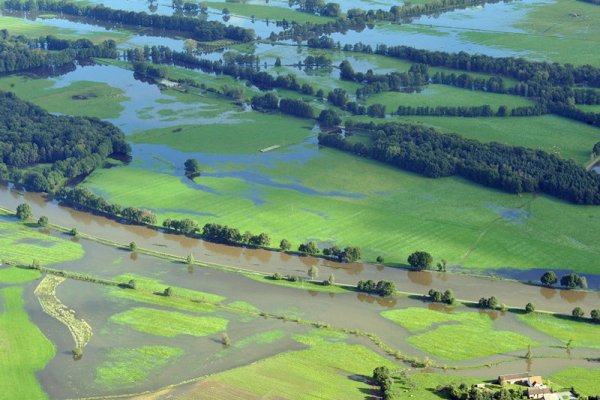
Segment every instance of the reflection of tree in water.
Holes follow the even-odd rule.
[[[130,257],[129,258],[133,261],[137,261],[139,256],[139,255],[136,251],[130,253]]]
[[[157,0],[149,0],[147,1],[148,7],[148,9],[150,13],[154,13],[156,12],[158,8],[158,4]]]
[[[376,303],[382,307],[391,308],[395,307],[397,303],[397,298],[374,296],[369,294],[363,293],[357,293],[357,299],[361,302],[365,302],[371,304]]]
[[[431,272],[425,271],[411,271],[407,273],[407,275],[410,281],[416,284],[423,286],[429,286],[432,284],[433,280],[433,276]]]
[[[559,292],[561,298],[569,303],[575,303],[582,302],[587,297],[587,293],[582,291],[568,290],[560,290],[560,294]]]
[[[541,288],[540,289],[540,293],[544,298],[548,299],[548,300],[553,298],[556,294],[557,290],[553,288],[543,287]]]
[[[488,315],[493,321],[497,320],[499,318],[500,314],[498,311],[494,310],[479,310],[479,313]]]

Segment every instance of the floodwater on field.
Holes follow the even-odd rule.
[[[172,346],[183,349],[186,353],[177,361],[169,365],[136,387],[134,391],[152,390],[185,380],[234,368],[286,351],[304,348],[290,338],[292,334],[307,333],[309,328],[292,323],[240,314],[224,309],[197,314],[220,317],[229,320],[227,331],[234,345],[229,350],[224,350],[219,342],[220,334],[197,338],[184,335],[168,338],[141,333],[110,321],[111,316],[134,307],[163,308],[159,306],[117,298],[111,292],[123,290],[79,281],[67,280],[58,287],[56,294],[61,301],[89,323],[94,332],[81,360],[73,361],[71,353],[73,344],[67,328],[42,312],[31,290],[27,295],[27,308],[32,320],[57,345],[57,357],[37,375],[51,398],[67,398],[126,393],[131,393],[133,389],[125,387],[108,388],[97,381],[96,367],[106,361],[106,354],[110,349],[122,347],[129,348],[150,345]],[[240,301],[244,301],[264,312],[306,320],[325,322],[340,328],[357,329],[375,334],[387,344],[409,356],[422,358],[427,354],[406,344],[409,332],[378,314],[391,308],[426,307],[444,312],[443,307],[407,297],[386,299],[353,292],[337,294],[285,288],[251,280],[241,275],[211,269],[195,267],[191,269],[183,263],[171,262],[139,254],[135,257],[128,251],[106,247],[93,242],[81,240],[87,255],[81,260],[54,265],[55,268],[83,273],[105,278],[112,278],[126,273],[161,280],[165,286],[178,287],[225,296],[224,304]],[[559,342],[518,321],[514,314],[488,311],[496,329],[517,331],[544,345],[536,348],[536,356],[561,356],[564,351]],[[252,335],[273,330],[282,330],[286,334],[279,340],[269,345],[255,345],[239,348],[234,344]],[[544,373],[554,372],[568,365],[586,365],[580,359],[600,352],[574,349],[573,360],[559,364],[540,364],[535,370],[542,368]],[[505,355],[495,355],[451,364],[460,366],[491,364],[521,356],[522,350]],[[379,352],[370,342],[350,337],[349,342],[357,341]],[[455,311],[466,312],[466,307],[461,307]],[[497,370],[505,370],[506,366],[502,364]]]

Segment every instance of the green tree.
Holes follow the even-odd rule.
[[[291,243],[286,239],[281,240],[281,241],[279,246],[282,251],[289,251],[291,248]]]
[[[382,264],[380,263],[384,263],[384,258],[383,256],[379,256],[376,258],[376,262]]]
[[[416,270],[421,270],[426,269],[430,267],[433,261],[432,255],[427,252],[421,251],[416,251],[409,256],[407,260],[411,267]]]
[[[163,294],[164,296],[169,297],[173,295],[173,291],[171,287],[168,287],[164,289]]]
[[[69,232],[69,234],[74,237],[75,237],[79,236],[79,232],[78,232],[77,228],[72,228]]]
[[[597,322],[597,323],[600,322],[600,309],[593,309],[590,314],[592,321]]]
[[[132,280],[129,280],[128,285],[130,289],[136,289],[137,285],[136,287],[136,281],[134,279],[130,279]]]
[[[136,242],[135,241],[131,241],[133,242],[130,242],[129,247],[130,251],[134,252],[138,250],[137,249],[138,247]]]
[[[390,281],[379,281],[376,286],[376,292],[381,296],[385,297],[392,296],[396,291],[396,287],[394,282]]]
[[[231,345],[231,340],[227,332],[224,332],[221,337],[221,340],[224,347],[230,347]]]
[[[17,218],[22,221],[25,221],[32,217],[32,211],[30,206],[26,203],[22,203],[17,206],[16,213]]]
[[[452,290],[446,290],[443,295],[442,297],[442,301],[447,304],[451,305],[454,304],[455,300],[455,296]]]
[[[194,264],[195,260],[192,253],[191,253],[186,257],[186,261],[188,265]]]
[[[281,274],[277,272],[272,275],[272,279],[278,281],[283,279]]]
[[[40,227],[46,227],[48,224],[48,217],[46,216],[41,216],[38,220],[38,222],[37,222]]]
[[[577,319],[582,319],[585,314],[583,310],[579,307],[575,307],[572,311],[572,316]]]
[[[554,285],[557,281],[558,280],[556,274],[552,271],[547,271],[541,276],[540,280],[542,284],[546,286],[550,286]]]
[[[282,63],[280,57],[277,57],[275,63],[275,65],[273,66],[277,67],[281,67],[282,65]]]
[[[301,253],[312,255],[315,255],[319,253],[319,250],[317,245],[315,241],[311,241],[305,244],[301,244],[298,249]]]
[[[526,304],[525,308],[525,312],[528,313],[533,313],[535,311],[535,307],[533,303],[530,302]]]
[[[586,283],[582,283],[582,278],[578,275],[574,273],[570,273],[570,274],[562,276],[560,280],[561,287],[562,286],[571,289],[573,289],[577,287],[582,287],[584,284],[587,288],[587,281],[584,282]]]
[[[187,159],[184,164],[185,170],[185,174],[190,178],[192,178],[200,175],[201,170],[200,169],[200,163],[195,159]]]
[[[314,265],[310,267],[308,271],[308,274],[311,279],[315,279],[318,277],[319,273],[319,268],[316,266]]]

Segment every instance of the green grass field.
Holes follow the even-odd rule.
[[[525,33],[508,33],[498,34],[498,32],[468,31],[461,32],[459,36],[466,40],[492,47],[506,48],[525,52],[531,56],[559,62],[576,64],[591,64],[600,67],[600,61],[595,53],[588,50],[599,45],[600,27],[596,22],[600,17],[600,7],[577,0],[557,0],[559,1],[542,4],[531,8],[524,19],[514,24],[518,28],[523,29]]]
[[[276,392],[278,399],[308,400],[317,398],[326,399],[365,399],[365,393],[370,393],[371,386],[364,382],[365,378],[371,376],[373,369],[383,365],[394,368],[391,362],[363,346],[347,344],[343,342],[333,342],[323,339],[318,339],[313,335],[309,338],[302,338],[302,342],[310,346],[307,350],[286,352],[252,364],[217,374],[204,380],[190,399],[269,398]]]
[[[41,278],[41,272],[37,270],[30,270],[13,267],[0,267],[0,284],[18,284],[27,282]]]
[[[107,40],[114,40],[118,43],[126,41],[132,33],[125,30],[115,30],[100,32],[88,32],[82,35],[81,33],[69,28],[62,28],[46,25],[42,22],[36,21],[32,21],[27,19],[0,15],[0,27],[7,30],[13,35],[23,35],[32,38],[37,38],[41,36],[52,35],[62,38],[69,39],[74,39],[85,38],[97,43]]]
[[[581,165],[590,160],[590,155],[593,147],[600,139],[600,131],[588,125],[552,115],[533,117],[477,118],[447,117],[426,117],[422,116],[396,117],[392,120],[411,123],[423,124],[437,128],[446,133],[456,133],[464,137],[485,142],[497,142],[509,145],[540,149],[552,153],[560,155],[562,158],[571,159]]]
[[[587,348],[600,349],[600,325],[588,322],[576,321],[564,316],[540,314],[535,313],[518,316],[521,320],[536,329],[565,343],[572,339],[572,347],[583,347]]]
[[[218,2],[212,1],[206,3],[208,7],[220,10],[227,8],[231,14],[248,17],[254,16],[257,19],[264,20],[268,18],[271,22],[285,20],[289,22],[293,21],[302,24],[306,22],[319,23],[325,23],[334,19],[306,13],[283,7],[253,4],[228,2]]]
[[[306,120],[287,117],[279,114],[264,114],[255,112],[241,114],[236,116],[237,123],[218,123],[207,125],[190,125],[146,131],[134,134],[129,138],[136,143],[164,144],[179,151],[227,154],[258,153],[261,149],[276,145],[285,147],[294,144],[301,143],[309,137],[312,124]]]
[[[158,211],[159,219],[191,217],[199,223],[217,222],[234,226],[243,231],[271,233],[273,244],[286,237],[295,248],[308,239],[338,242],[341,246],[356,245],[362,247],[364,260],[372,261],[380,254],[389,262],[404,263],[408,255],[416,250],[426,249],[437,259],[446,258],[450,264],[481,268],[515,267],[524,268],[571,268],[580,272],[593,272],[596,259],[600,256],[600,244],[597,240],[594,227],[600,218],[600,210],[594,207],[576,206],[543,196],[516,196],[480,187],[455,178],[432,180],[330,149],[320,149],[316,157],[304,161],[280,163],[260,167],[228,165],[221,166],[225,170],[252,170],[265,175],[279,184],[298,182],[307,188],[324,194],[314,194],[248,182],[239,178],[201,176],[195,181],[211,189],[214,193],[192,189],[181,180],[185,178],[132,167],[125,167],[96,171],[84,184],[110,201],[126,206],[144,206]],[[256,204],[248,194],[257,192],[263,202]],[[327,195],[331,190],[359,197],[350,197]],[[193,215],[198,212],[214,214],[214,217]]]
[[[264,345],[271,344],[285,337],[285,332],[282,330],[270,330],[272,331],[261,332],[248,336],[240,340],[235,341],[232,345],[236,348],[246,348],[250,346],[259,345]]]
[[[22,297],[23,289],[19,287],[0,289],[0,393],[14,399],[29,399],[34,400],[47,398],[36,377],[35,373],[43,369],[46,365],[55,355],[55,347],[34,324],[30,321],[27,313],[24,308],[24,302]]]
[[[421,93],[384,92],[367,97],[366,104],[369,105],[378,103],[385,105],[387,113],[391,113],[396,111],[399,105],[418,107],[423,106],[435,107],[438,106],[476,106],[489,105],[495,112],[500,105],[504,105],[511,109],[516,107],[529,106],[535,104],[530,100],[525,98],[510,95],[467,90],[445,85],[432,84],[425,87]]]
[[[69,115],[78,116],[89,116],[101,118],[117,118],[124,109],[122,103],[129,99],[123,95],[122,90],[103,83],[84,81],[79,81],[63,88],[53,89],[54,82],[48,80],[38,79],[22,76],[7,76],[0,79],[0,90],[11,91],[24,100],[29,101],[51,112],[58,112]]]
[[[426,309],[414,308],[385,311],[381,313],[385,318],[389,319],[411,331],[421,330],[438,325],[438,326],[424,333],[414,335],[408,338],[408,343],[414,347],[432,355],[446,360],[459,361],[480,357],[506,353],[527,348],[528,345],[536,345],[537,343],[526,337],[515,332],[495,330],[492,319],[487,315],[474,312],[464,312],[452,314],[447,314]]]
[[[183,355],[183,350],[177,347],[155,346],[144,346],[133,348],[111,348],[106,355],[106,360],[96,368],[96,376],[95,383],[105,388],[124,388],[135,387],[147,380],[153,375],[159,373],[162,368],[168,364],[173,362]]]
[[[4,214],[0,213],[0,259],[28,265],[35,259],[39,261],[43,265],[75,260],[83,257],[84,251],[80,244],[72,242],[68,240],[41,233],[18,222],[15,217],[8,217]]]
[[[569,367],[551,376],[552,381],[561,385],[565,388],[569,388],[574,387],[580,395],[592,396],[600,394],[600,388],[599,384],[600,380],[600,368],[593,369],[573,367]]]
[[[174,337],[178,335],[189,335],[199,337],[212,335],[226,330],[228,322],[226,319],[216,317],[194,316],[172,311],[167,311],[149,308],[137,307],[112,316],[110,320],[115,323],[129,326],[135,330],[157,336],[170,337]]]
[[[303,281],[293,282],[285,280],[274,280],[269,277],[265,277],[251,274],[244,275],[250,279],[268,284],[287,287],[303,290],[323,292],[332,293],[347,293],[349,290],[339,286],[325,286],[318,282],[305,282]],[[323,277],[324,280],[329,277]]]
[[[489,378],[480,379],[476,378],[455,376],[439,373],[432,373],[418,372],[403,376],[397,373],[394,379],[394,384],[392,387],[392,399],[414,398],[420,400],[439,400],[442,398],[434,391],[438,386],[453,385],[459,385],[462,383],[469,385],[474,385],[489,380]],[[487,375],[483,371],[482,376]]]

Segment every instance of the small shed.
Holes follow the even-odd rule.
[[[545,394],[551,394],[553,390],[549,387],[541,386],[543,387],[529,387],[527,390],[527,394],[529,399],[544,399]]]

